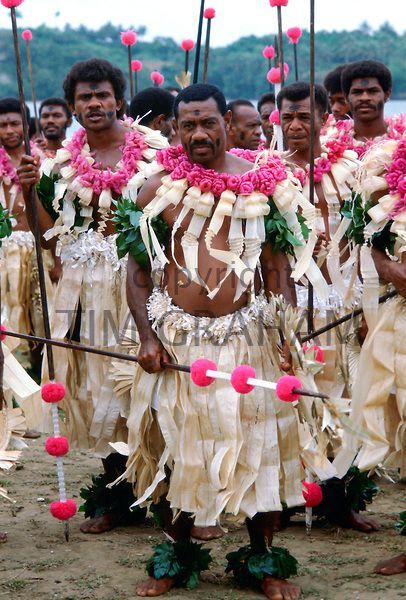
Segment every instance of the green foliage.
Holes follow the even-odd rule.
[[[122,198],[114,202],[116,209],[113,220],[118,235],[116,241],[118,257],[121,258],[129,253],[142,268],[146,268],[149,263],[148,254],[144,243],[142,239],[140,228],[140,220],[143,214],[143,210],[132,201],[126,198]],[[152,219],[152,225],[158,240],[161,245],[165,245],[168,238],[169,228],[164,220],[159,216]]]
[[[249,545],[243,547],[236,551],[227,554],[226,558],[228,562],[226,569],[226,573],[233,572],[234,577],[239,587],[259,587],[266,575],[285,579],[297,574],[297,561],[286,549],[274,546],[270,551],[258,554],[253,551]]]
[[[398,531],[400,535],[406,535],[406,511],[402,511],[399,516],[399,520],[395,525],[396,530]]]
[[[51,174],[51,178],[43,173],[37,187],[37,193],[40,200],[44,208],[52,218],[55,221],[58,217],[58,213],[54,209],[52,204],[54,199],[55,193],[55,183],[60,177],[56,174]],[[62,201],[61,199],[60,204],[61,206]]]
[[[175,84],[175,75],[181,72],[185,53],[173,39],[161,36],[147,43],[141,39],[147,30],[139,23],[114,26],[109,22],[96,31],[82,26],[75,30],[67,24],[63,31],[43,25],[32,29],[35,42],[31,49],[37,94],[40,99],[62,95],[62,83],[68,71],[74,62],[96,56],[107,59],[127,73],[127,53],[120,41],[120,32],[130,27],[138,32],[137,57],[143,61],[144,69],[138,74],[140,89],[151,85],[149,77],[152,70],[162,70],[168,84]],[[316,36],[316,81],[321,83],[327,72],[339,64],[369,58],[384,62],[392,71],[394,82],[392,98],[406,98],[406,71],[404,67],[404,50],[406,42],[406,33],[399,34],[387,24],[381,26],[377,31],[372,31],[366,23],[353,31],[317,31]],[[263,37],[246,36],[225,47],[213,48],[210,55],[209,80],[223,89],[228,98],[246,97],[257,98],[269,88],[266,78],[268,63],[262,56],[262,48],[268,44],[276,32],[274,31]],[[2,96],[18,96],[11,30],[0,29],[0,65]],[[308,80],[310,71],[309,32],[304,30],[300,45],[300,79]],[[285,44],[285,61],[293,66],[293,44]],[[25,51],[22,55],[24,80],[28,82],[28,72]],[[235,19],[242,18],[236,10]],[[290,74],[288,83],[294,81]],[[194,55],[192,51],[191,60],[193,65]]]
[[[270,212],[265,218],[265,222],[266,240],[271,243],[274,252],[281,252],[292,255],[294,254],[294,248],[301,245],[301,243],[292,233],[288,226],[286,220],[277,209],[274,203],[270,200]],[[298,219],[301,226],[303,238],[307,241],[309,232],[304,217],[300,214],[298,214]]]
[[[2,239],[11,235],[12,231],[12,226],[10,218],[8,209],[6,209],[0,204],[0,249],[2,244]]]
[[[379,491],[379,488],[369,476],[367,472],[360,472],[357,467],[351,467],[345,477],[345,482],[346,494],[349,504],[354,511],[359,512],[365,510],[367,504],[371,503]]]
[[[347,238],[354,241],[358,245],[364,245],[364,227],[372,220],[368,214],[368,211],[371,207],[371,202],[367,202],[363,207],[361,195],[353,193],[351,198],[345,201],[341,211],[342,216],[352,220],[346,232]]]
[[[150,576],[156,579],[167,577],[175,578],[177,585],[185,587],[190,590],[195,589],[198,584],[201,571],[206,570],[212,560],[210,554],[210,550],[203,549],[201,544],[190,541],[180,541],[173,543],[168,541],[155,546],[153,556],[147,561],[147,571]]]

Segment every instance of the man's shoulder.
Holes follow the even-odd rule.
[[[239,174],[243,174],[253,169],[253,163],[246,159],[242,157],[233,154],[227,151],[226,156],[226,168],[228,173],[237,175]]]
[[[151,175],[143,185],[138,195],[137,200],[137,205],[142,208],[144,208],[155,198],[157,191],[162,184],[162,178],[169,174],[165,171],[160,171],[159,173],[155,173]]]

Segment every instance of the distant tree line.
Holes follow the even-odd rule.
[[[84,26],[74,29],[68,25],[63,30],[51,28],[44,25],[32,30],[31,50],[38,98],[62,94],[62,82],[71,65],[76,61],[94,57],[106,58],[127,72],[127,51],[120,41],[122,27],[106,24],[98,30],[91,30]],[[326,73],[339,64],[368,58],[382,61],[391,69],[394,82],[392,98],[406,99],[406,70],[404,64],[406,53],[406,33],[399,34],[387,23],[374,31],[365,23],[353,31],[319,31],[316,35],[316,80],[321,83]],[[209,81],[221,87],[228,98],[246,97],[256,98],[269,88],[266,78],[269,63],[262,57],[262,49],[274,41],[274,33],[265,37],[247,36],[225,47],[215,48],[211,51]],[[152,85],[149,76],[152,70],[160,70],[165,77],[165,85],[175,85],[175,75],[181,72],[184,62],[184,52],[174,40],[168,37],[158,37],[152,42],[141,41],[147,30],[142,26],[133,26],[138,33],[139,42],[133,47],[133,57],[143,61],[143,69],[139,75],[140,87]],[[11,30],[0,29],[0,96],[17,96],[17,90]],[[309,78],[309,33],[305,30],[298,46],[300,79]],[[285,51],[285,60],[291,68],[287,82],[293,82],[293,49],[286,38]],[[22,57],[28,98],[29,91],[24,42],[21,40]],[[192,51],[191,62],[192,67],[194,58]]]

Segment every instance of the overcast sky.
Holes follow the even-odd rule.
[[[67,22],[76,27],[82,24],[95,29],[109,21],[127,28],[131,25],[135,27],[145,25],[148,32],[144,39],[149,40],[159,35],[172,37],[179,41],[185,38],[195,38],[200,4],[200,0],[115,0],[111,3],[107,0],[26,0],[18,9],[24,17],[18,23],[24,27],[35,27],[43,23],[52,26],[63,27]],[[387,0],[383,2],[376,0],[316,0],[316,29],[339,30],[357,28],[365,19],[373,28],[377,28],[387,20],[401,34],[406,28],[406,0]],[[269,0],[206,0],[206,7],[216,8],[217,16],[212,25],[212,41],[214,46],[226,45],[242,36],[254,34],[261,36],[277,29],[277,10],[269,7]],[[308,28],[309,18],[309,0],[289,0],[289,6],[283,9],[283,29],[293,26]],[[4,27],[9,25],[8,11],[0,5],[0,26]]]

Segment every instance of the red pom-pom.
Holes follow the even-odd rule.
[[[67,438],[62,436],[58,436],[54,437],[50,437],[46,440],[45,444],[45,448],[48,453],[52,456],[58,457],[63,456],[67,454],[69,450],[69,443]]]
[[[300,389],[302,387],[300,379],[298,377],[289,375],[284,375],[278,380],[276,388],[276,393],[279,399],[286,402],[293,402],[297,400],[300,396],[300,394],[295,393],[292,391],[296,388]]]
[[[163,84],[164,82],[164,77],[161,73],[157,71],[152,71],[150,77],[151,79],[154,84],[158,86]]]
[[[122,45],[131,46],[135,44],[137,40],[137,35],[135,31],[131,30],[126,30],[128,31],[121,32],[120,36]]]
[[[314,353],[314,357],[317,362],[323,363],[325,362],[325,358],[324,351],[321,347],[315,344],[310,345],[306,342],[303,346],[303,349],[306,354],[311,349]]]
[[[301,28],[297,27],[293,27],[288,29],[286,33],[291,43],[296,44],[298,43],[298,41],[302,35],[302,31]]]
[[[27,29],[23,31],[21,35],[23,40],[27,41],[31,41],[33,37],[31,30]]]
[[[198,359],[193,362],[190,368],[190,373],[192,381],[198,386],[202,387],[206,387],[215,381],[215,379],[206,375],[207,370],[211,370],[216,371],[217,367],[215,363],[209,359],[201,358],[203,359]]]
[[[186,39],[182,41],[181,46],[183,50],[187,51],[191,51],[194,47],[194,41],[191,39]]]
[[[283,6],[287,6],[288,4],[288,0],[269,0],[271,8],[272,7]]]
[[[269,82],[273,84],[276,84],[281,82],[280,71],[279,65],[278,67],[274,67],[269,70],[267,76],[268,83]],[[289,67],[287,63],[284,63],[284,72],[285,78],[286,78],[289,72]]]
[[[263,50],[262,53],[265,59],[272,59],[275,55],[275,51],[273,46],[272,45],[268,45],[270,46],[266,46]]]
[[[4,332],[7,330],[5,325],[1,324],[0,327],[1,334],[0,337],[1,342],[2,340],[3,342],[6,337],[6,334]]]
[[[16,7],[22,4],[24,0],[1,0],[1,4],[7,8],[11,8]]]
[[[137,72],[142,70],[143,66],[143,65],[142,61],[136,59],[131,61],[131,67],[132,71]]]
[[[303,481],[302,484],[305,489],[302,490],[303,496],[305,500],[305,506],[310,508],[317,506],[321,503],[323,499],[323,495],[321,486],[315,482],[311,482]]]
[[[58,519],[63,521],[68,520],[76,514],[77,510],[77,506],[76,502],[72,499],[68,499],[65,501],[55,501],[51,502],[50,507],[50,511],[53,516]]]
[[[61,401],[65,396],[66,392],[65,387],[62,383],[56,382],[48,382],[50,383],[43,384],[41,390],[42,399],[48,403],[52,403]]]
[[[215,9],[213,8],[206,8],[204,12],[204,18],[208,19],[212,19],[215,17],[216,13]]]
[[[231,375],[231,384],[236,391],[241,394],[246,394],[252,391],[256,387],[247,383],[248,378],[256,378],[256,372],[254,368],[249,365],[240,365],[234,369]]]
[[[278,109],[274,109],[276,110],[272,111],[269,117],[269,121],[274,125],[280,125],[280,118],[279,111]]]

